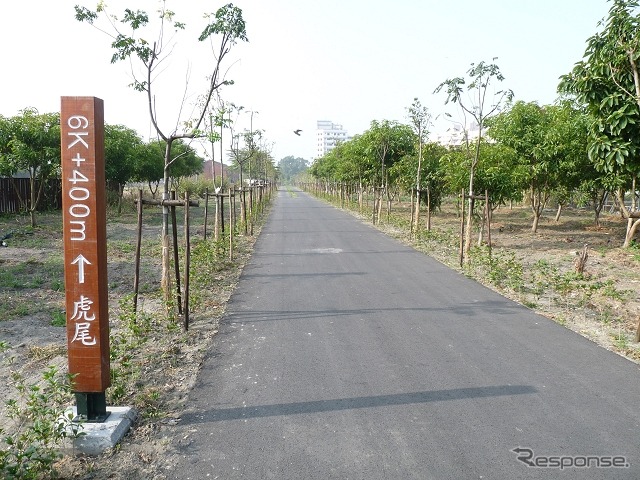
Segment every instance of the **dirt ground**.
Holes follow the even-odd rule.
[[[495,212],[492,229],[493,255],[498,274],[515,268],[517,282],[502,278],[499,282],[481,269],[475,271],[492,288],[581,334],[602,346],[636,361],[640,360],[640,349],[633,339],[640,315],[640,248],[621,249],[626,223],[616,214],[605,215],[599,228],[594,228],[592,216],[588,210],[568,209],[556,223],[553,212],[545,212],[537,233],[531,233],[531,214],[527,208],[504,208]],[[140,370],[136,383],[138,388],[151,393],[142,398],[133,391],[128,398],[141,412],[137,423],[120,445],[97,458],[70,453],[57,466],[61,478],[146,480],[171,478],[172,426],[178,421],[205,355],[215,338],[218,323],[256,237],[245,237],[239,263],[217,276],[217,287],[208,293],[192,316],[190,331],[157,329],[136,361]],[[66,369],[66,343],[64,327],[51,325],[52,319],[64,309],[64,292],[58,281],[49,278],[61,274],[61,231],[57,217],[48,215],[40,219],[47,226],[30,233],[25,218],[0,217],[0,236],[9,229],[17,232],[0,251],[0,271],[20,272],[28,286],[14,286],[5,278],[0,289],[0,339],[11,347],[0,356],[0,398],[11,398],[12,392],[9,377],[11,369],[18,369],[35,382],[46,365],[54,364]],[[121,328],[119,314],[121,303],[131,292],[133,275],[133,246],[135,242],[135,215],[110,218],[108,223],[110,314],[112,332]],[[433,217],[433,232],[413,243],[405,233],[390,225],[379,226],[382,230],[456,268],[455,241],[459,224],[452,208]],[[151,315],[160,317],[162,308],[158,296],[158,222],[144,227],[146,259],[143,263],[142,309]],[[589,255],[584,277],[571,278],[577,253],[586,243]],[[202,226],[195,215],[191,234],[202,235]],[[50,272],[47,278],[38,280],[38,271]]]

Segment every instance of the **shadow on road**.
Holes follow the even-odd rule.
[[[503,385],[495,386],[452,389],[349,398],[288,403],[228,408],[212,409],[197,413],[187,413],[183,415],[180,423],[185,425],[233,420],[316,413],[367,408],[405,405],[475,398],[483,398],[529,394],[537,393],[537,389],[531,386],[523,385]]]
[[[404,314],[422,313],[426,315],[442,313],[451,314],[472,318],[475,322],[484,321],[479,313],[489,313],[493,319],[502,315],[511,316],[523,310],[520,305],[501,302],[474,302],[469,304],[447,305],[440,307],[419,307],[367,308],[343,309],[309,310],[274,311],[260,310],[238,310],[226,316],[222,323],[236,324],[275,321],[285,321],[324,318],[331,320],[340,317],[354,317],[358,319],[365,319],[370,315],[385,314],[389,321],[401,321]],[[439,320],[437,316],[430,315],[424,319],[432,321]]]

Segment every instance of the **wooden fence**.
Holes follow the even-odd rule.
[[[30,199],[30,184],[28,178],[0,178],[0,214],[6,214],[17,213],[24,209],[24,205],[20,204],[20,197],[24,200]],[[48,179],[37,209],[39,211],[60,209],[62,204],[61,179]],[[19,194],[15,191],[18,190]]]

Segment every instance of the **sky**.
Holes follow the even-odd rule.
[[[220,90],[223,99],[244,107],[236,122],[237,131],[250,128],[264,130],[264,140],[276,162],[289,155],[310,160],[315,156],[316,120],[330,120],[343,126],[351,136],[365,132],[373,120],[393,120],[408,124],[407,110],[416,96],[428,109],[433,121],[432,132],[441,132],[452,126],[445,119],[444,112],[462,118],[452,105],[445,105],[445,93],[434,94],[434,89],[446,79],[465,76],[472,63],[495,62],[506,79],[497,86],[514,91],[514,99],[549,104],[557,99],[558,79],[582,59],[588,38],[598,31],[598,22],[607,15],[611,3],[605,0],[383,0],[238,0],[233,3],[242,9],[249,41],[234,45],[224,66],[227,78],[235,83]],[[95,96],[104,100],[105,122],[134,128],[143,138],[153,137],[145,95],[129,88],[136,66],[128,62],[111,63],[111,40],[107,34],[74,19],[74,4],[95,8],[97,0],[24,0],[3,3],[1,36],[3,69],[0,75],[0,115],[13,116],[30,106],[42,113],[60,111],[60,96]],[[163,131],[169,132],[192,114],[197,96],[204,91],[212,59],[210,44],[196,41],[206,23],[202,13],[212,13],[224,3],[210,0],[166,0],[167,7],[176,13],[176,19],[186,23],[186,31],[165,36],[172,49],[158,74],[156,103]],[[105,0],[109,12],[121,18],[125,8],[156,12],[160,3],[156,0]],[[144,33],[147,39],[156,39],[156,29]],[[227,150],[229,133],[224,131],[223,148]],[[194,145],[210,156],[210,148]],[[302,129],[300,137],[292,131]]]

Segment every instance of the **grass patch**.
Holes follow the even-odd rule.
[[[59,327],[65,327],[66,325],[66,312],[55,311],[53,312],[52,313],[52,319],[50,323],[52,326]]]

